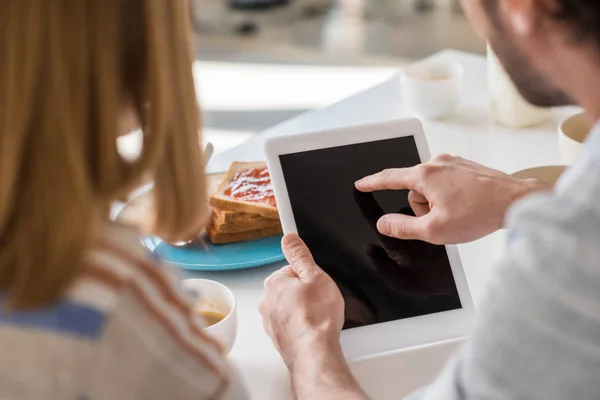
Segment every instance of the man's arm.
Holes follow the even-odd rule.
[[[314,399],[325,400],[366,400],[366,396],[353,377],[342,353],[340,342],[340,334],[344,321],[344,300],[335,282],[316,265],[307,247],[297,235],[287,235],[282,242],[282,247],[290,266],[285,267],[271,275],[265,282],[265,292],[260,307],[265,329],[291,372],[293,388],[297,399],[302,400]]]

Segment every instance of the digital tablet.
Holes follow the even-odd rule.
[[[413,215],[408,200],[408,191],[384,191],[373,193],[360,193],[353,184],[359,179],[386,169],[411,167],[428,160],[430,156],[422,126],[418,120],[410,119],[379,124],[274,138],[267,141],[265,150],[284,232],[298,233],[310,249],[318,265],[333,278],[345,299],[345,323],[341,341],[346,358],[354,359],[394,350],[465,337],[475,311],[456,246],[438,246],[419,241],[394,239],[381,235],[376,228],[377,220],[385,214],[394,213]]]

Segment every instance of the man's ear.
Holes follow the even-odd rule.
[[[500,3],[500,11],[507,27],[513,32],[516,37],[531,37],[540,27],[545,6],[543,0],[498,0]]]

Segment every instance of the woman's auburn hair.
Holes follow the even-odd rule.
[[[191,36],[188,0],[2,0],[0,4],[0,291],[10,308],[39,307],[59,300],[85,267],[87,255],[98,240],[107,219],[111,202],[124,197],[145,178],[152,177],[155,185],[152,232],[173,241],[189,238],[201,228],[207,212],[203,154],[200,147],[200,120],[193,82]],[[144,131],[141,155],[134,161],[125,161],[117,150],[118,127],[125,109],[133,109]]]

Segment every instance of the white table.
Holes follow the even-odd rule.
[[[246,65],[232,65],[212,63],[197,63],[196,68],[199,96],[205,109],[251,109],[316,108],[324,106],[366,89],[393,75],[395,71],[388,68],[358,68]],[[531,166],[560,164],[554,121],[539,128],[521,131],[506,129],[489,124],[487,106],[486,64],[484,58],[447,50],[435,56],[460,62],[466,69],[463,103],[455,116],[444,122],[424,122],[425,130],[433,154],[444,153],[459,155],[511,173]],[[263,280],[283,263],[250,270],[218,273],[187,273],[188,277],[201,277],[218,280],[231,288],[235,293],[239,307],[239,336],[230,357],[242,372],[253,399],[272,399],[283,400],[291,397],[286,369],[263,331],[257,305],[263,291]],[[434,354],[427,350],[413,354],[411,361],[393,361],[393,355],[353,366],[357,377],[375,399],[391,399],[431,378],[454,345],[449,345]],[[503,246],[503,233],[500,232],[480,241],[459,247],[469,283],[476,305],[481,298],[485,283]],[[221,169],[230,162],[243,159],[262,159],[262,139],[260,135],[241,147],[218,153],[209,169]],[[423,360],[430,371],[415,378],[401,372],[397,368],[407,368],[416,360]],[[392,110],[396,117],[410,116],[410,112],[398,104]],[[207,140],[219,142],[219,132],[207,131]],[[375,367],[378,374],[372,374]]]

